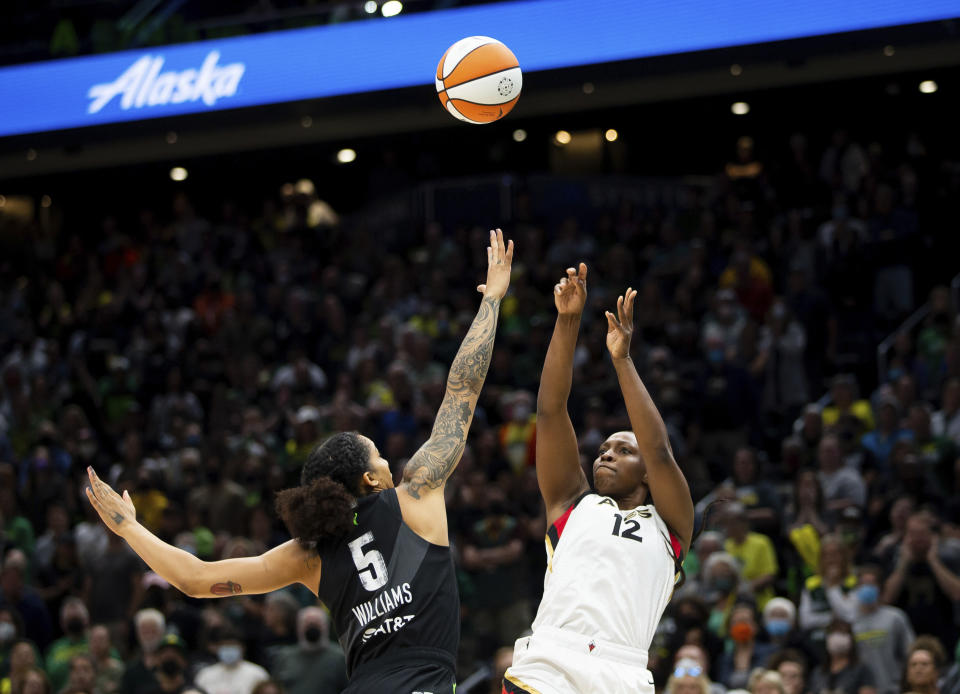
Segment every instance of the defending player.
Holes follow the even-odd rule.
[[[443,491],[447,479],[461,458],[473,414],[491,359],[501,301],[509,285],[514,243],[505,246],[501,230],[491,231],[486,284],[477,288],[484,294],[482,304],[450,368],[445,394],[430,437],[407,464],[401,486],[394,488],[389,466],[369,439],[354,432],[336,434],[313,451],[302,469],[301,486],[278,494],[278,510],[295,538],[257,557],[206,562],[163,542],[136,521],[135,508],[126,490],[121,497],[89,469],[91,487],[86,494],[108,527],[124,538],[152,569],[186,594],[195,597],[218,597],[269,592],[297,582],[309,587],[331,610],[346,657],[351,680],[347,692],[409,694],[415,691],[451,694],[455,686],[454,666],[459,636],[459,598],[450,550]]]
[[[674,459],[663,422],[629,357],[634,291],[630,290],[618,300],[616,316],[607,311],[608,331],[606,338],[633,430],[614,433],[601,445],[593,467],[595,489],[591,490],[579,461],[577,440],[566,406],[571,387],[573,358],[586,294],[587,267],[581,263],[578,270],[571,268],[553,290],[558,316],[545,361],[538,398],[536,469],[547,512],[547,567],[542,600],[529,637],[517,640],[513,664],[504,677],[504,693],[563,694],[597,692],[608,694],[653,694],[653,679],[646,667],[648,649],[661,616],[671,596],[684,552],[689,548],[694,520],[693,504],[687,483]]]

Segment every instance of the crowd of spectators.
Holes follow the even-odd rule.
[[[676,694],[744,689],[757,693],[959,692],[957,627],[960,581],[960,333],[947,277],[928,277],[918,264],[937,233],[923,207],[950,193],[917,137],[881,147],[839,132],[821,151],[796,134],[782,155],[760,160],[749,137],[710,185],[662,182],[669,194],[600,194],[604,181],[586,181],[578,210],[521,189],[513,221],[474,220],[504,227],[517,244],[514,277],[503,307],[497,346],[463,460],[448,486],[450,525],[462,599],[461,691],[496,691],[513,640],[529,627],[543,585],[545,521],[533,466],[538,375],[555,314],[549,291],[565,267],[583,259],[592,268],[570,406],[586,469],[605,435],[629,426],[604,348],[605,310],[629,284],[639,288],[634,355],[661,411],[705,528],[685,562],[686,577],[658,630],[649,662],[659,685]],[[374,439],[396,473],[427,435],[444,390],[445,371],[475,311],[487,229],[450,222],[376,227],[336,215],[304,183],[254,209],[232,201],[200,212],[184,193],[129,218],[85,219],[83,210],[66,210],[61,228],[29,227],[0,259],[0,693],[337,692],[345,683],[344,661],[324,611],[305,588],[203,601],[187,598],[142,564],[123,542],[106,530],[82,494],[87,465],[132,496],[142,522],[165,540],[207,560],[254,555],[288,538],[271,504],[275,491],[297,484],[306,453],[332,431],[359,430]],[[929,315],[895,340],[886,373],[877,378],[873,357],[878,341],[929,296]]]

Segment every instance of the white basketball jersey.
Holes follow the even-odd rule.
[[[611,498],[588,492],[549,528],[546,540],[548,563],[544,581],[544,594],[532,627],[535,635],[539,626],[550,626],[648,651],[661,616],[671,597],[681,554],[681,544],[670,532],[652,504],[622,511]]]

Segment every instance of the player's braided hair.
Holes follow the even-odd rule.
[[[707,528],[707,518],[716,506],[726,502],[726,499],[716,499],[707,505],[702,514],[698,528],[695,517],[695,529],[690,542],[690,548],[692,549],[695,542],[702,533]],[[686,573],[684,568],[682,562],[678,562],[677,571],[678,577],[674,586],[674,591],[680,588],[686,583]]]
[[[370,450],[356,431],[333,434],[310,453],[302,469],[300,486],[278,492],[276,500],[276,509],[291,534],[304,549],[314,550],[321,544],[344,536],[352,525],[352,510],[356,505],[356,498],[362,495],[361,476],[369,467]]]

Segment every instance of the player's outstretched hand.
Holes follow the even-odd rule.
[[[619,296],[617,303],[617,316],[609,311],[605,312],[608,322],[608,331],[606,339],[606,345],[613,359],[623,359],[629,356],[631,339],[633,330],[633,304],[637,291],[629,287],[624,295]]]
[[[587,276],[587,266],[581,262],[578,269],[572,268],[567,268],[565,276],[554,286],[554,294],[555,304],[560,315],[566,315],[577,316],[581,315],[584,308],[587,294],[586,284]]]
[[[87,468],[90,485],[86,490],[86,495],[108,528],[116,534],[123,536],[124,532],[136,519],[136,512],[132,501],[127,491],[124,492],[122,497],[96,475],[92,467]]]
[[[487,283],[478,285],[477,290],[487,298],[500,299],[504,297],[509,285],[514,247],[512,240],[505,244],[502,229],[490,230],[490,245],[487,249],[488,263]]]

